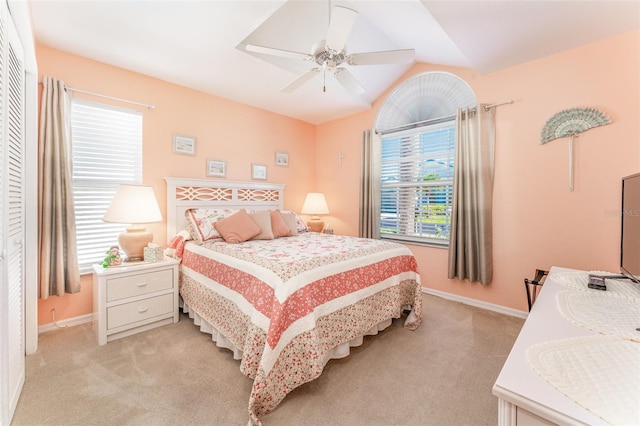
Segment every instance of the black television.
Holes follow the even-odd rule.
[[[640,282],[640,173],[638,173],[622,178],[621,235],[621,246],[620,265],[621,273],[635,282]]]

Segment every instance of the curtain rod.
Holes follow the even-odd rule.
[[[500,103],[485,105],[485,110],[487,111],[492,108],[495,107],[496,107],[509,104],[513,104],[515,102],[511,99],[508,100]]]
[[[110,96],[97,93],[79,89],[71,87],[65,84],[65,90],[72,92],[76,92],[98,97],[104,98],[117,101],[131,104],[145,107],[151,110],[155,109],[156,107],[155,105],[147,104],[120,98]],[[42,85],[42,82],[38,82],[38,84]]]
[[[394,130],[402,129],[406,127],[410,127],[412,126],[416,127],[433,122],[443,121],[455,117],[455,114],[446,116],[419,121],[398,126],[384,129],[380,130],[376,128],[375,133],[380,134]],[[484,107],[486,111],[490,110],[492,108],[508,104],[512,104],[514,101],[510,99],[501,103],[489,104]]]

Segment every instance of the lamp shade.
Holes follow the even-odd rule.
[[[302,214],[317,215],[325,214],[329,214],[329,210],[323,193],[308,193],[303,204],[301,212]]]
[[[144,247],[153,241],[153,234],[145,229],[141,224],[159,222],[163,220],[152,186],[122,184],[118,188],[114,197],[107,211],[103,217],[103,221],[107,222],[131,224],[126,231],[119,234],[118,239],[120,246],[126,255],[126,261],[136,261],[144,259]]]
[[[323,193],[307,193],[301,212],[303,214],[307,214],[311,215],[310,221],[307,224],[312,231],[321,233],[324,228],[324,222],[320,219],[319,215],[325,214],[329,214],[329,210]]]
[[[152,186],[126,184],[122,184],[118,188],[114,197],[102,220],[106,222],[132,224],[139,224],[159,222],[163,220]]]

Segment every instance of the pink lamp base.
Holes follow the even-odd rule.
[[[325,223],[321,220],[310,220],[307,224],[308,227],[314,232],[322,232],[324,228]]]
[[[134,261],[139,261],[144,259],[144,249],[149,243],[153,241],[153,234],[144,228],[129,227],[126,232],[119,234],[118,241],[121,248],[126,254],[125,262]]]

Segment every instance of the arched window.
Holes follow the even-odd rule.
[[[453,74],[445,72],[427,72],[408,79],[392,92],[384,102],[376,118],[375,127],[381,138],[381,147],[379,151],[380,190],[379,195],[379,237],[442,246],[448,245],[450,232],[454,158],[455,122],[456,113],[459,108],[471,108],[478,104],[475,95],[466,82]]]

